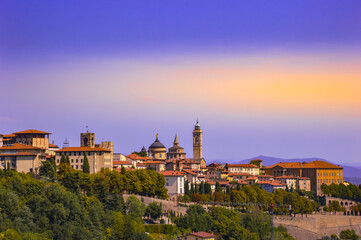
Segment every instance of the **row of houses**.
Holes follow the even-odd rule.
[[[91,173],[97,172],[104,168],[114,169],[120,172],[123,167],[128,170],[139,169],[152,169],[164,175],[166,180],[166,184],[169,194],[184,194],[184,183],[187,179],[188,183],[199,184],[207,181],[214,189],[217,181],[223,186],[238,184],[243,185],[248,184],[258,184],[270,192],[277,188],[299,189],[313,192],[322,195],[321,184],[343,183],[343,167],[323,161],[302,162],[282,162],[269,166],[263,166],[261,159],[252,160],[249,164],[226,164],[212,163],[207,166],[205,160],[202,156],[202,133],[198,121],[193,131],[193,150],[195,158],[187,158],[183,148],[179,146],[179,142],[176,135],[173,145],[167,153],[164,146],[159,140],[157,135],[155,140],[146,151],[145,147],[141,150],[142,156],[135,153],[128,155],[113,152],[113,143],[109,141],[104,141],[99,144],[95,144],[95,134],[88,131],[80,134],[80,147],[65,146],[61,149],[53,143],[48,142],[51,133],[32,129],[5,135],[0,135],[0,169],[8,166],[22,172],[38,172],[41,162],[54,157],[57,165],[61,164],[60,160],[63,155],[69,157],[71,167],[82,171],[85,154],[88,159]]]

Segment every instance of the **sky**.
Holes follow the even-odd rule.
[[[72,146],[80,146],[80,132],[86,131],[86,126],[95,134],[96,142],[112,140],[117,153],[129,154],[153,143],[157,132],[161,142],[167,147],[171,147],[176,133],[188,157],[192,157],[192,130],[198,118],[203,132],[203,153],[206,160],[241,160],[261,155],[285,158],[320,157],[336,163],[356,165],[361,163],[361,1],[313,1],[219,1],[213,0],[185,1],[96,1],[92,0],[52,1],[42,0],[24,1],[1,0],[0,8],[0,133],[4,134],[29,129],[36,129],[51,132],[50,140],[61,147],[66,137]]]

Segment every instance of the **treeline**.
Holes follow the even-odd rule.
[[[342,183],[338,184],[333,183],[329,185],[323,184],[321,186],[321,190],[322,190],[324,194],[329,195],[340,198],[353,200],[361,202],[361,185],[357,186],[353,184],[346,185]]]
[[[87,174],[81,171],[73,170],[67,163],[61,164],[57,173],[52,162],[45,162],[41,168],[40,176],[16,172],[7,168],[3,172],[0,168],[0,239],[24,239],[28,240],[43,239],[135,239],[150,239],[143,226],[142,216],[149,216],[155,219],[161,215],[162,209],[156,204],[151,204],[147,207],[136,198],[130,196],[125,203],[121,193],[125,191],[141,195],[162,198],[167,198],[167,191],[164,186],[165,181],[163,176],[151,170],[138,170],[121,173],[116,171],[104,170],[95,174]]]
[[[273,208],[275,214],[296,213],[304,214],[311,213],[314,211],[319,211],[320,202],[316,201],[312,193],[307,193],[303,192],[299,194],[298,192],[286,191],[278,188],[274,193],[270,193],[263,189],[258,184],[250,185],[243,185],[245,186],[236,185],[233,189],[228,185],[224,191],[217,181],[214,194],[212,193],[210,183],[202,183],[197,186],[192,184],[187,189],[187,180],[185,186],[185,195],[178,200],[185,202],[210,203],[214,202],[220,204],[227,203],[238,208],[245,209],[249,208],[250,205],[244,205],[241,203],[254,203],[259,208],[263,210],[270,210],[272,204]]]
[[[200,205],[193,205],[188,208],[186,216],[180,217],[173,218],[174,223],[179,227],[181,231],[186,231],[190,232],[193,231],[197,232],[199,231],[212,232],[219,237],[218,239],[230,240],[233,239],[264,240],[271,239],[271,227],[270,216],[261,211],[254,208],[244,214],[237,211],[228,209],[221,207],[210,207],[208,212]],[[289,235],[284,227],[281,226],[274,229],[275,239],[283,240],[292,240],[293,238]]]

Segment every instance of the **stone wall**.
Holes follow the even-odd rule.
[[[288,232],[297,240],[303,240],[320,239],[324,236],[330,236],[331,234],[335,234],[339,235],[341,231],[348,229],[355,230],[358,235],[361,235],[361,217],[359,216],[328,215],[307,215],[307,218],[304,214],[304,217],[299,216],[295,217],[275,216],[274,219],[274,225],[276,226],[281,225],[287,228]]]

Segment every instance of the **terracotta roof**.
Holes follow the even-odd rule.
[[[9,138],[16,137],[16,135],[14,134],[7,134],[2,136],[5,138]]]
[[[110,150],[103,148],[96,147],[92,148],[86,147],[67,147],[69,148],[65,148],[55,151],[58,152],[72,152],[76,151],[91,152],[111,152]]]
[[[147,164],[163,164],[166,162],[160,161],[147,161],[143,163]]]
[[[57,145],[49,143],[49,148],[59,148]]]
[[[306,163],[303,164],[303,168],[325,168],[329,169],[327,168],[339,169],[343,169],[342,167],[323,161],[317,160],[315,161],[314,161]]]
[[[298,177],[299,180],[310,180],[310,178],[308,177]]]
[[[198,174],[190,170],[184,170],[182,171],[188,174],[195,175],[196,175]]]
[[[228,168],[231,167],[236,167],[251,168],[258,168],[258,166],[251,164],[227,164]]]
[[[292,175],[288,175],[287,177],[287,175],[283,175],[283,176],[274,177],[277,179],[297,179],[298,177]]]
[[[138,166],[146,166],[146,164],[142,163],[144,164],[140,163],[135,164]]]
[[[263,167],[266,169],[271,169],[278,166],[282,168],[317,168],[336,169],[343,169],[342,167],[323,161],[315,160],[317,161],[307,162],[309,163],[291,162],[282,162],[272,165],[268,167]]]
[[[142,157],[134,153],[132,153],[132,154],[125,156],[134,160],[149,160],[153,158],[148,157]]]
[[[270,175],[255,175],[259,178],[274,178],[274,176]]]
[[[162,172],[158,172],[161,174],[168,177],[171,176],[184,176],[184,173],[183,173],[179,171],[164,171]]]
[[[258,178],[254,176],[249,176],[251,177],[247,177],[247,180],[256,180]]]
[[[282,168],[301,168],[302,166],[303,165],[299,162],[281,162],[276,164],[275,164],[268,167],[263,167],[266,169],[271,169],[277,166],[281,167]]]
[[[250,176],[251,174],[243,172],[239,172],[235,173],[229,173],[228,176]]]
[[[215,237],[215,235],[205,232],[197,232],[189,234],[191,235],[204,238],[211,237]]]
[[[0,150],[19,150],[23,149],[34,150],[42,150],[42,148],[36,147],[29,145],[22,144],[18,143],[14,143],[13,145],[9,146],[4,146],[0,148]]]
[[[42,134],[47,135],[45,134],[50,134],[52,133],[37,130],[31,129],[27,130],[13,133],[16,134]]]
[[[286,184],[282,182],[278,181],[274,181],[276,180],[272,181],[259,181],[258,184],[262,185],[266,185],[266,184],[274,186],[285,186]]]
[[[114,161],[113,159],[113,165],[132,165],[132,163],[127,161],[122,161],[116,160]]]
[[[0,156],[35,156],[38,154],[27,152],[20,152],[16,153],[0,153]]]

